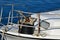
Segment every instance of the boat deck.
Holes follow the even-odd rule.
[[[8,26],[10,30],[4,33],[8,35],[11,35],[11,36],[24,37],[24,38],[32,38],[32,39],[60,39],[60,33],[59,32],[60,32],[60,29],[55,29],[55,30],[42,31],[43,33],[47,34],[44,38],[43,36],[35,36],[35,35],[21,34],[21,33],[18,33],[18,27],[16,25],[11,28],[11,25]],[[1,34],[3,31],[2,29],[4,29],[3,27],[0,30]],[[9,26],[10,26],[10,27]],[[54,34],[55,33],[55,34]],[[57,34],[58,33],[58,34]]]

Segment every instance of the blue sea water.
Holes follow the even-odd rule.
[[[32,12],[37,13],[50,11],[56,10],[60,10],[60,0],[0,0],[0,9],[1,9],[2,6],[4,10],[3,11],[3,18],[6,17],[8,17],[8,14],[11,9],[12,9],[11,5],[2,5],[5,4],[17,4],[19,5],[14,5],[14,10],[19,10],[28,12]],[[6,24],[8,19],[6,18],[7,19],[2,19],[2,23],[5,24]],[[18,19],[14,18],[15,21],[13,22],[17,22]],[[18,13],[14,12],[14,16],[16,16],[16,14]],[[1,11],[2,10],[0,10],[0,11]]]
[[[3,7],[3,19],[5,17],[8,17],[9,13],[8,15],[9,11],[11,11],[12,8],[11,5],[2,5],[5,4],[17,4],[19,5],[14,5],[14,10],[19,10],[28,12],[32,12],[37,13],[50,11],[56,10],[60,10],[60,0],[0,0],[0,8],[1,9],[1,7]],[[9,19],[6,18],[4,19],[1,20],[3,21],[0,21],[4,24],[7,24],[7,20]],[[14,18],[14,22],[16,23],[18,19]],[[14,12],[14,16],[18,15],[16,14],[18,13]],[[0,10],[0,11],[1,11],[1,10]]]

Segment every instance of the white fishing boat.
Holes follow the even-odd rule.
[[[0,29],[0,33],[2,35],[1,40],[5,39],[5,40],[39,40],[39,39],[60,39],[60,14],[58,13],[57,14],[55,13],[56,11],[52,11],[52,12],[45,12],[45,13],[30,13],[30,12],[24,12],[19,10],[13,10],[13,6],[12,6],[12,12],[11,11],[9,12],[9,17],[5,17],[5,18],[8,18],[8,22],[7,25],[5,25],[1,23],[1,19],[4,19],[2,17],[3,8],[1,9],[1,17],[0,17],[0,23],[2,25]],[[13,15],[13,11],[17,12],[22,15],[22,17],[18,16],[16,18],[19,18],[19,17],[23,19],[18,20],[18,23],[13,23],[13,18],[15,18]],[[30,18],[31,17],[31,20],[29,19],[30,21],[29,21],[26,19],[26,16],[23,15],[23,13],[29,14],[30,16],[28,16],[27,18]],[[12,16],[10,17],[11,13],[12,13]],[[9,21],[11,17],[11,22]],[[27,21],[25,21],[25,18]],[[24,17],[24,19],[22,17]],[[31,15],[30,14],[31,14]]]

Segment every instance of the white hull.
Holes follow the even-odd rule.
[[[13,32],[7,32],[8,34],[5,34],[5,39],[7,39],[7,40],[39,40],[39,39],[59,39],[60,40],[60,29],[56,29],[56,30],[46,30],[46,31],[41,31],[46,34],[46,36],[39,36],[37,37],[37,36],[33,36],[33,35],[26,35],[26,34],[17,34],[17,33],[13,33]],[[10,35],[9,34],[10,34]],[[12,34],[12,35],[11,35]],[[43,35],[44,35],[44,34]]]
[[[5,36],[7,37],[7,40],[39,40],[37,39],[28,38],[20,37],[12,36],[10,35]]]
[[[36,38],[36,37],[32,35],[22,34],[18,33],[18,28],[16,24],[14,25],[13,26],[15,28],[13,28],[7,32],[6,33],[4,39],[11,40],[38,40],[40,38]],[[2,29],[4,29],[4,28],[3,26],[0,30],[0,32],[4,32],[3,31]],[[13,27],[10,25],[8,25],[9,28]],[[0,34],[2,35],[3,33]]]
[[[19,37],[8,35],[6,35],[7,39],[8,40],[33,40],[44,39],[60,39],[60,29],[55,29],[57,30],[50,30],[42,32],[46,34],[48,34],[44,37],[42,37],[42,36],[34,38],[35,36],[30,37],[26,37],[22,36],[21,38],[19,35]]]
[[[45,39],[60,39],[60,29],[49,30],[45,30],[41,31],[41,34],[45,35],[46,33],[46,36],[40,36],[42,35],[39,36],[31,35],[18,33],[17,30],[19,29],[15,28],[12,28],[12,29],[5,33],[8,33],[4,35],[6,35],[6,36],[5,40],[7,37],[7,40],[32,40]],[[3,31],[4,30],[0,30],[2,33]],[[16,26],[17,25],[13,26],[16,27]],[[1,29],[3,29],[2,27]],[[9,27],[9,26],[8,25],[8,27]],[[10,25],[10,27],[11,27],[11,26]],[[10,35],[9,36],[9,34],[10,34]],[[16,36],[13,36],[14,35]]]

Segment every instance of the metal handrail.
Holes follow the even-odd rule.
[[[3,10],[2,6],[1,9],[0,21],[1,22]]]

